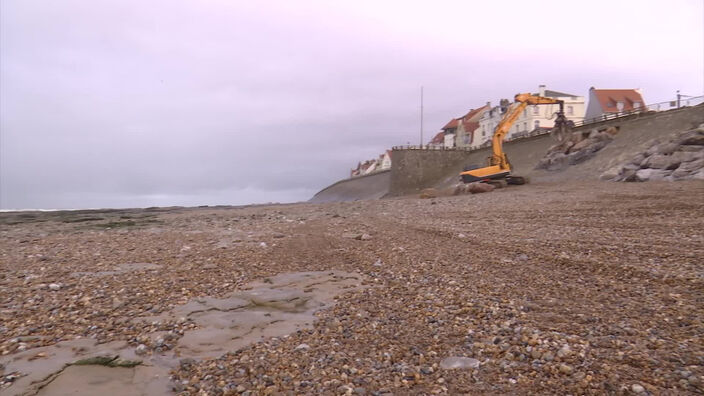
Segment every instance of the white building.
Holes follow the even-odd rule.
[[[559,105],[554,104],[550,105],[530,105],[525,108],[510,130],[505,138],[507,140],[527,135],[533,131],[540,128],[546,129],[554,127],[555,116],[559,109]],[[549,90],[543,85],[539,85],[539,92],[534,94],[540,96],[558,99],[564,101],[564,110],[566,118],[574,122],[580,121],[584,119],[585,111],[585,97],[556,91]],[[507,101],[502,100],[502,104],[492,108],[484,114],[480,121],[479,134],[480,138],[477,141],[477,146],[484,144],[491,140],[494,131],[506,112],[509,108]],[[517,103],[511,103],[510,106],[517,106]]]

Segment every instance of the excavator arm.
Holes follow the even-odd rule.
[[[555,127],[564,131],[567,121],[563,113],[564,102],[561,100],[523,93],[524,94],[517,94],[514,99],[516,104],[509,109],[497,126],[492,137],[492,155],[489,159],[489,166],[482,168],[466,170],[460,174],[464,182],[469,182],[493,179],[500,179],[509,177],[511,167],[508,158],[503,150],[503,141],[505,136],[524,110],[528,105],[559,104],[559,109],[555,123]]]

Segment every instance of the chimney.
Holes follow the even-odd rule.
[[[486,104],[487,107],[491,108],[491,102],[489,101],[487,101]]]
[[[544,85],[539,85],[539,96],[544,97],[545,95],[545,90],[546,86]]]

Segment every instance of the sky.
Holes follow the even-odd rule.
[[[521,1],[481,2],[459,1],[133,1],[1,0],[0,5],[0,209],[48,209],[209,205],[304,201],[329,184],[348,176],[359,160],[372,159],[393,146],[420,141],[420,86],[424,87],[424,141],[428,141],[447,121],[483,104],[523,92],[536,92],[540,83],[554,90],[587,96],[589,88],[640,88],[647,103],[672,100],[677,90],[692,96],[704,95],[704,0],[643,1]]]

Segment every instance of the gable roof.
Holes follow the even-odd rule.
[[[450,121],[442,128],[441,129],[445,130],[450,129],[457,128],[459,121],[458,119],[453,119]]]
[[[444,144],[444,136],[445,134],[442,130],[441,132],[437,133],[430,142],[429,144]]]
[[[479,128],[479,122],[466,120],[466,122],[463,118],[462,124],[463,130],[466,132],[472,132]]]
[[[589,90],[594,94],[603,112],[612,112],[627,111],[635,109],[637,107],[644,106],[644,102],[642,96],[638,90],[634,89],[595,89],[593,88]],[[618,102],[623,102],[623,107],[620,111],[618,107]]]
[[[486,105],[483,106],[478,108],[470,110],[468,113],[461,117],[462,122],[463,121],[475,121],[479,119],[484,112],[490,108],[490,106]]]

